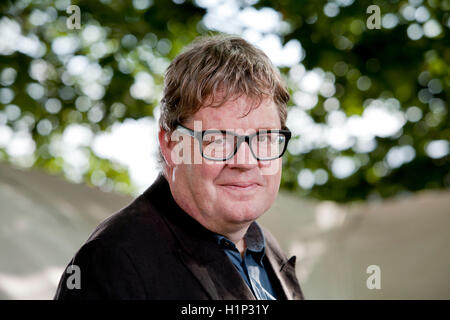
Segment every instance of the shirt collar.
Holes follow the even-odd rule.
[[[263,233],[261,227],[254,221],[249,227],[244,237],[246,244],[246,250],[248,250],[258,264],[262,265],[262,261],[264,257],[265,253],[265,241]],[[238,250],[233,242],[224,236],[219,234],[215,234],[216,241],[221,247],[225,249],[238,251]]]

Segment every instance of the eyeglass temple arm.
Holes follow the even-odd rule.
[[[178,130],[193,137],[195,137],[195,132],[192,130],[181,125],[178,125],[176,128],[176,130]]]

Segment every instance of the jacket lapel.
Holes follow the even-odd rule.
[[[210,276],[210,273],[207,267],[203,264],[199,263],[184,252],[179,250],[178,255],[182,262],[191,272],[197,279],[201,285],[207,293],[211,299],[216,300],[220,299],[219,292],[218,292],[214,283]]]
[[[248,300],[254,300],[255,298],[250,290],[236,269],[229,260],[224,252],[217,252],[217,258],[212,260],[207,261],[192,257],[190,254],[183,250],[179,252],[179,256],[184,264],[197,279],[206,292],[207,292],[211,299],[218,300],[229,300],[233,299]]]
[[[285,260],[279,249],[275,247],[268,241],[266,248],[266,252],[267,258],[274,273],[275,277],[278,281],[285,295],[287,300],[298,300],[305,299],[299,285],[295,272],[295,266],[296,256],[292,256],[289,260]]]

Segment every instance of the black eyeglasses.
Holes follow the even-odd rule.
[[[216,161],[225,161],[231,158],[235,155],[241,144],[244,140],[248,144],[252,154],[258,161],[273,160],[282,157],[287,147],[288,142],[291,137],[291,133],[287,128],[283,130],[269,130],[264,129],[249,135],[240,135],[224,130],[211,130],[197,131],[178,125],[176,129],[195,138],[199,142],[200,154],[206,159]]]

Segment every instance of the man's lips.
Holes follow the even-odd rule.
[[[235,190],[251,190],[256,188],[260,186],[260,184],[255,182],[229,182],[231,183],[220,184],[220,186]]]

